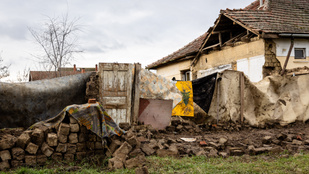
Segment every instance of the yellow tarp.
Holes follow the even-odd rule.
[[[193,117],[194,116],[193,97],[192,82],[190,81],[177,81],[176,86],[180,91],[182,94],[182,100],[176,105],[172,111],[172,116],[189,116]]]

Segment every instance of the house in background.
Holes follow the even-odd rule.
[[[190,80],[198,78],[227,69],[242,71],[254,82],[260,81],[264,77],[271,74],[280,72],[282,69],[289,51],[291,52],[289,61],[286,67],[289,69],[298,67],[309,66],[309,4],[307,0],[258,0],[243,9],[233,10],[228,9],[220,11],[219,16],[212,27],[203,35],[174,53],[159,60],[147,66],[146,69],[156,69],[158,74],[170,79],[174,77],[178,80]],[[186,76],[190,74],[190,78]]]
[[[74,66],[72,68],[66,67],[62,67],[57,70],[59,71],[30,71],[29,74],[29,81],[34,81],[38,80],[49,79],[66,76],[74,75],[83,73],[88,72],[94,72],[98,71],[98,68],[96,64],[95,67],[96,68],[84,68],[76,67],[75,63]]]

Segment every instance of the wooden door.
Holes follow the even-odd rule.
[[[117,124],[122,123],[130,123],[131,117],[131,105],[132,89],[134,74],[134,64],[116,63],[99,63],[100,90],[100,101],[107,112],[114,120]]]

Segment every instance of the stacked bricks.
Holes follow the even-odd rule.
[[[63,122],[51,127],[42,127],[31,130],[24,131],[18,138],[8,134],[0,138],[0,171],[21,166],[39,166],[44,165],[46,161],[50,158],[54,160],[67,162],[71,162],[75,160],[79,161],[83,160],[86,156],[93,155],[103,155],[104,153],[101,138],[92,132],[86,129],[86,127],[79,124],[75,118],[69,117],[70,118],[65,118]]]

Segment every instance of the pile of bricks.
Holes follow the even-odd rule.
[[[86,156],[97,155],[104,155],[104,152],[101,138],[84,127],[86,126],[82,126],[72,117],[66,117],[61,123],[51,127],[42,127],[31,130],[24,131],[18,138],[8,134],[0,138],[0,170],[5,170],[13,167],[24,166],[35,166],[44,165],[48,158],[50,158],[59,161],[66,161],[70,162],[75,160],[79,161],[83,160]]]

